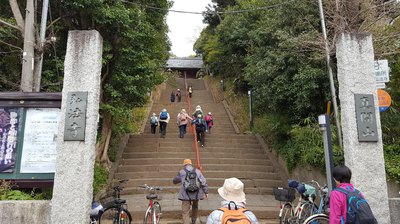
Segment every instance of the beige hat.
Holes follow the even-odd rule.
[[[190,164],[191,166],[192,162],[190,159],[184,159],[183,163],[184,167],[185,165],[189,165]]]
[[[183,109],[180,111],[186,113],[186,111],[187,110]]]
[[[225,179],[223,186],[218,189],[218,192],[220,196],[224,199],[228,201],[232,201],[236,203],[245,202],[246,200],[244,191],[244,184],[238,179],[234,177],[232,178]]]

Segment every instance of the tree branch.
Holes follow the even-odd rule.
[[[50,28],[52,25],[60,20],[61,20],[62,17],[58,17],[58,18],[51,22],[46,28],[46,30]]]
[[[16,26],[0,19],[0,24],[2,24],[6,26],[10,27],[17,30],[21,32],[23,32],[23,29],[22,31],[21,27]]]
[[[0,39],[0,43],[2,43],[11,47],[18,49],[22,52],[24,52],[22,51],[24,50],[19,47],[5,42],[1,40]]]
[[[25,23],[18,5],[17,0],[9,0],[9,3],[15,19],[16,19],[17,25],[20,29],[22,32],[24,29],[24,25]],[[23,32],[22,33],[23,35]]]

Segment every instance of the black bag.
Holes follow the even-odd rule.
[[[186,192],[196,192],[200,190],[201,184],[196,172],[196,168],[193,168],[192,172],[185,169],[186,175],[185,179],[183,183],[183,186]]]
[[[346,190],[342,188],[336,188],[335,190],[345,194],[346,195],[347,205],[347,209],[346,218],[347,216],[346,224],[376,224],[378,223],[372,212],[369,205],[366,200],[362,197],[360,192],[357,190],[355,188],[353,192]]]

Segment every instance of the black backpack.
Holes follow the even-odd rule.
[[[346,224],[376,224],[378,223],[372,212],[372,211],[369,205],[366,200],[362,197],[360,192],[358,190],[354,189],[354,191],[349,191],[342,188],[336,188],[335,190],[345,194],[346,195],[347,205],[347,209],[346,218],[347,216]]]
[[[189,171],[185,169],[186,175],[185,179],[183,183],[183,186],[186,192],[196,192],[200,190],[201,184],[196,172],[196,168],[193,168],[193,170]]]

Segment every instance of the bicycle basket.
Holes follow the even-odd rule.
[[[305,188],[305,192],[303,194],[304,196],[308,196],[315,195],[316,189],[314,186],[308,184],[304,184]]]
[[[283,202],[290,202],[294,201],[295,197],[295,189],[291,188],[286,188],[276,187],[278,188],[273,188],[273,193],[274,195],[276,200]]]

